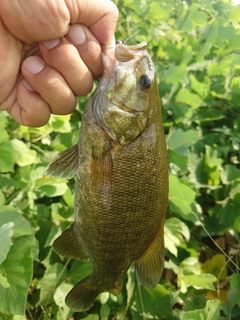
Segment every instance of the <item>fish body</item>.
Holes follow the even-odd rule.
[[[146,48],[146,43],[135,46],[127,46],[119,43],[115,49],[107,49],[103,56],[105,67],[105,72],[97,88],[86,104],[82,121],[78,145],[72,147],[60,155],[46,170],[46,174],[59,177],[69,177],[76,174],[75,209],[75,222],[54,242],[53,247],[59,254],[81,260],[91,259],[92,265],[92,272],[89,276],[78,283],[69,293],[66,298],[66,303],[73,311],[80,311],[89,309],[99,293],[107,291],[116,295],[121,291],[122,280],[130,265],[134,262],[137,279],[140,283],[149,287],[155,287],[159,281],[164,263],[164,233],[163,228],[167,206],[168,194],[168,174],[167,155],[155,69]]]

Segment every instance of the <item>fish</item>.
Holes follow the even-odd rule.
[[[74,311],[82,311],[90,309],[98,295],[103,292],[107,292],[117,295],[121,292],[123,278],[130,266],[134,264],[136,279],[141,285],[153,288],[158,284],[164,265],[164,224],[168,201],[168,161],[156,72],[145,42],[135,45],[127,45],[118,41],[115,47],[103,48],[102,53],[104,72],[96,89],[87,102],[84,111],[78,143],[60,154],[46,169],[45,174],[53,177],[64,178],[76,177],[75,196],[75,221],[53,243],[54,250],[60,255],[85,261],[90,260],[92,264],[91,274],[77,283],[67,295],[65,301],[67,306]]]

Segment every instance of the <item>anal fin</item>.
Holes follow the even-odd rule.
[[[53,246],[54,250],[60,255],[75,259],[84,260],[88,259],[88,255],[87,254],[84,250],[82,246],[81,242],[77,234],[75,222],[67,229],[54,241]]]
[[[143,254],[142,256],[135,261],[135,269],[137,280],[140,284],[151,288],[155,287],[158,283],[160,279],[163,270],[164,264],[164,230],[161,226],[156,236],[148,248]]]

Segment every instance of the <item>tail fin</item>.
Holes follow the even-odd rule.
[[[73,288],[68,294],[65,301],[67,306],[72,310],[75,311],[84,311],[90,309],[94,301],[97,296],[101,291],[97,288],[96,288],[92,282],[90,277],[89,276],[77,283]]]

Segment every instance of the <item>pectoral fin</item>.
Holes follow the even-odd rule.
[[[56,239],[53,244],[53,247],[56,252],[61,255],[64,256],[75,259],[84,260],[88,259],[88,255],[85,251],[82,246],[82,244],[77,234],[76,226],[75,221],[71,226],[62,233],[61,236]]]
[[[78,167],[78,145],[76,144],[58,155],[58,157],[47,166],[44,172],[44,176],[45,175],[57,178],[65,178],[69,179],[73,177],[75,174]]]
[[[135,269],[137,280],[140,284],[151,288],[155,287],[158,283],[160,279],[164,265],[164,240],[163,236],[164,236],[163,228],[161,227],[152,243],[151,243],[149,247],[140,258],[135,261]]]

